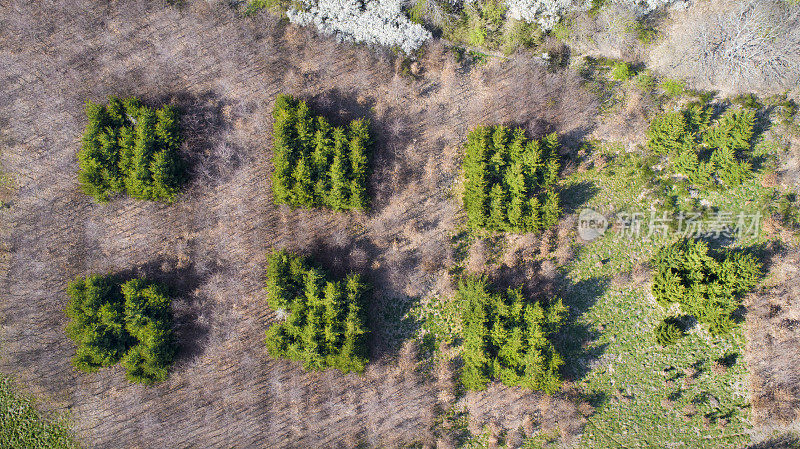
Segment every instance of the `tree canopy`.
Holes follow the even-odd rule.
[[[479,126],[471,131],[467,139],[463,164],[464,182],[463,204],[467,214],[467,225],[474,230],[521,232],[537,232],[554,226],[561,212],[559,196],[555,188],[560,167],[557,136],[553,133],[538,141],[526,139],[522,129],[511,130],[503,126],[487,127]]]
[[[172,317],[169,298],[162,287],[142,279],[134,279],[123,283],[115,276],[91,275],[85,278],[79,278],[69,283],[67,292],[71,300],[66,312],[71,320],[67,326],[67,334],[78,345],[73,365],[81,371],[94,372],[103,367],[111,366],[121,362],[126,371],[126,377],[131,381],[149,385],[165,380],[176,351],[176,347],[172,331]]]
[[[83,191],[100,202],[107,202],[112,195],[126,193],[135,199],[173,201],[185,179],[185,169],[178,153],[181,142],[178,110],[171,106],[164,106],[157,110],[145,106],[136,98],[121,99],[110,96],[107,106],[87,102],[86,111],[88,122],[82,138],[82,148],[78,154],[80,171],[78,177]]]
[[[467,278],[459,283],[456,300],[462,306],[463,346],[464,367],[461,377],[463,385],[470,390],[483,390],[491,380],[499,380],[506,385],[516,385],[526,388],[552,393],[560,388],[561,382],[559,370],[563,361],[550,339],[563,322],[567,309],[560,300],[551,301],[549,305],[526,301],[519,289],[510,289],[503,293],[491,292],[484,278]]]
[[[666,307],[677,302],[684,312],[694,316],[701,322],[706,324],[712,334],[719,335],[729,332],[735,324],[732,314],[741,305],[741,296],[748,292],[757,285],[762,274],[760,263],[751,255],[738,251],[727,251],[720,253],[712,253],[703,241],[684,240],[661,249],[654,259],[654,274],[652,292],[657,301]]]
[[[273,194],[275,203],[305,208],[326,207],[335,210],[364,210],[369,202],[366,191],[371,141],[368,121],[364,119],[352,120],[347,127],[332,127],[324,117],[313,115],[307,104],[288,95],[279,95],[276,100],[273,111],[273,159],[274,171],[272,177]]]
[[[302,362],[305,370],[322,370],[332,367],[345,372],[362,372],[367,362],[366,336],[368,330],[365,324],[364,295],[367,287],[358,274],[350,274],[343,280],[333,280],[322,270],[312,266],[301,256],[284,251],[277,251],[268,256],[267,292],[269,305],[286,316],[285,321],[274,324],[268,329],[266,341],[268,352],[273,356]]]
[[[654,118],[647,132],[647,147],[656,154],[665,158],[670,172],[683,177],[690,183],[697,186],[726,188],[736,186],[751,176],[752,170],[750,159],[751,142],[754,134],[755,112],[750,109],[729,109],[717,120],[712,122],[712,112],[708,106],[694,103],[683,110],[668,112]]]

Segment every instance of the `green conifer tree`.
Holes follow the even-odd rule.
[[[361,311],[361,303],[365,287],[357,275],[349,275],[345,281],[331,281],[322,271],[309,266],[302,257],[282,251],[268,255],[268,275],[267,284],[269,304],[273,307],[277,307],[289,313],[285,321],[272,325],[267,332],[267,348],[272,357],[281,357],[302,362],[306,370],[320,370],[331,367],[346,371],[362,372],[367,362],[364,317]]]

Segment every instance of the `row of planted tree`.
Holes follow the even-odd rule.
[[[268,328],[266,347],[271,356],[300,361],[307,370],[337,368],[344,372],[362,372],[368,363],[367,282],[356,272],[336,280],[301,255],[277,250],[268,256],[266,288],[269,305],[284,319]],[[535,301],[525,298],[519,289],[496,292],[484,278],[460,278],[455,298],[461,311],[463,384],[467,389],[482,389],[493,380],[551,393],[559,388],[562,359],[552,341],[568,310],[557,298]],[[176,351],[169,295],[164,288],[146,280],[94,275],[71,282],[67,290],[70,297],[68,334],[77,344],[74,366],[87,372],[121,362],[130,380],[150,384],[165,380]],[[561,213],[557,186],[561,162],[555,133],[540,140],[529,140],[521,129],[478,126],[467,135],[463,165],[463,203],[468,228],[478,236],[502,232],[539,232],[555,226]],[[167,106],[154,111],[135,99],[110,99],[108,105],[87,105],[88,122],[79,156],[79,179],[84,191],[102,203],[123,192],[137,199],[174,201],[187,175],[178,151],[181,144],[178,110]],[[337,211],[366,209],[372,142],[367,119],[357,119],[342,127],[332,126],[326,118],[313,114],[306,102],[281,94],[274,104],[272,192],[274,202],[302,208],[323,207]],[[653,294],[662,305],[677,303],[708,325],[712,333],[725,333],[733,326],[732,316],[742,294],[752,289],[761,273],[757,262],[751,257],[730,253],[712,254],[702,243],[682,242],[663,249],[655,259]],[[706,109],[693,109],[656,118],[648,134],[651,150],[670,157],[676,170],[694,170],[686,177],[717,170],[719,183],[727,184],[746,176],[749,166],[736,155],[742,148],[742,135],[752,134],[752,115],[725,116],[713,128]],[[678,323],[671,319],[656,328],[658,342],[668,345],[681,335]],[[698,159],[704,145],[713,149],[708,163]]]

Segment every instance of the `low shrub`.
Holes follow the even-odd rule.
[[[644,70],[635,75],[635,80],[636,86],[640,89],[644,91],[649,91],[656,86],[656,79],[652,73],[648,70]]]
[[[503,126],[487,127],[479,126],[468,135],[463,165],[464,185],[463,203],[467,214],[467,225],[474,230],[522,232],[537,232],[555,226],[561,212],[559,197],[555,189],[560,168],[557,136],[552,134],[539,141],[526,139],[521,129],[511,130]]]
[[[325,272],[309,265],[303,257],[283,251],[277,251],[268,256],[267,295],[270,306],[286,316],[285,321],[274,324],[267,330],[266,344],[268,352],[273,356],[301,362],[306,370],[323,370],[331,367],[346,372],[363,372],[367,361],[366,335],[368,331],[365,324],[364,295],[367,288],[358,274],[351,274],[341,281],[330,280]]]
[[[666,79],[661,82],[661,87],[666,95],[674,98],[679,97],[686,93],[686,86],[684,82],[677,80],[670,79]]]
[[[274,121],[273,136],[274,153],[273,157],[274,171],[272,177],[274,201],[279,204],[308,208],[323,206],[335,210],[365,210],[368,201],[366,191],[369,151],[371,143],[368,120],[362,119],[354,120],[346,127],[332,127],[324,117],[313,115],[304,101],[299,101],[288,95],[279,95],[276,100],[273,112]]]
[[[480,278],[469,278],[459,283],[456,300],[462,309],[463,343],[464,368],[461,377],[464,387],[470,390],[483,390],[491,380],[499,380],[506,385],[516,385],[526,388],[551,393],[559,389],[561,382],[559,368],[564,363],[551,341],[551,336],[556,332],[563,321],[567,310],[560,300],[554,301],[548,306],[540,303],[526,301],[519,289],[510,289],[504,294],[490,292],[485,280]]]
[[[619,81],[626,81],[634,76],[634,72],[628,63],[620,61],[613,64],[611,71],[611,76],[614,80]]]
[[[114,276],[91,275],[85,278],[79,278],[69,284],[67,292],[71,300],[66,312],[71,320],[67,327],[67,334],[78,345],[73,365],[83,372],[94,372],[103,367],[108,367],[120,362],[126,370],[126,376],[130,381],[149,385],[165,380],[176,350],[176,346],[172,332],[172,319],[169,298],[160,286],[141,279],[135,279],[122,283]]]
[[[178,111],[169,105],[157,110],[144,106],[135,98],[121,99],[111,96],[107,105],[87,103],[86,111],[88,122],[82,140],[82,148],[78,155],[80,171],[78,178],[84,192],[100,202],[107,202],[112,195],[126,193],[135,199],[173,201],[185,179],[184,167],[178,153],[181,142]]]
[[[685,335],[685,332],[682,323],[676,317],[670,317],[661,321],[654,330],[655,338],[657,343],[662,346],[669,346],[674,344]]]
[[[707,325],[711,333],[715,335],[727,334],[735,325],[733,314],[740,305],[742,296],[756,286],[762,274],[760,263],[751,255],[741,252],[727,251],[720,253],[711,253],[704,241],[684,240],[661,249],[653,260],[654,272],[652,291],[655,299],[666,308],[677,302],[685,313],[692,315],[699,321]]]

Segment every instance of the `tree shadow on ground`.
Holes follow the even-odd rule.
[[[559,277],[558,282],[563,284],[560,290],[560,297],[569,310],[565,323],[555,337],[554,343],[565,362],[562,368],[562,374],[566,380],[576,381],[584,377],[590,371],[593,364],[605,351],[607,344],[595,345],[594,343],[599,336],[598,332],[592,329],[590,325],[579,322],[580,317],[586,313],[607,290],[610,285],[610,279],[602,277],[596,277],[574,282],[569,281],[563,277]]]
[[[329,121],[332,126],[346,126],[353,120],[361,118],[367,118],[372,120],[372,113],[375,102],[374,98],[368,97],[360,99],[355,93],[350,93],[344,92],[337,88],[333,88],[306,99],[307,103],[313,114],[323,116]]]
[[[159,104],[169,103],[178,108],[180,115],[182,143],[181,153],[188,185],[213,185],[223,183],[244,163],[245,152],[226,139],[226,134],[231,131],[232,126],[223,113],[226,103],[218,94],[208,91],[198,94],[191,94],[183,91],[170,93],[158,99]]]
[[[587,181],[582,181],[577,183],[571,184],[563,188],[560,192],[560,198],[564,215],[569,215],[576,212],[584,205],[596,196],[600,190],[593,182]]]
[[[800,437],[795,434],[785,434],[750,446],[746,449],[800,449]]]
[[[176,361],[189,360],[203,353],[208,335],[210,331],[210,326],[201,322],[200,317],[210,315],[212,311],[207,302],[196,296],[197,289],[206,282],[208,275],[200,275],[192,264],[182,265],[178,264],[176,260],[162,257],[151,261],[141,266],[116,273],[115,277],[122,282],[137,278],[142,278],[160,285],[164,288],[172,301],[173,317],[173,327],[178,345]]]
[[[762,273],[768,273],[776,261],[783,257],[775,257],[787,255],[787,251],[788,249],[783,242],[772,240],[774,241],[763,242],[745,247],[740,250],[745,253],[753,256],[762,266]]]

